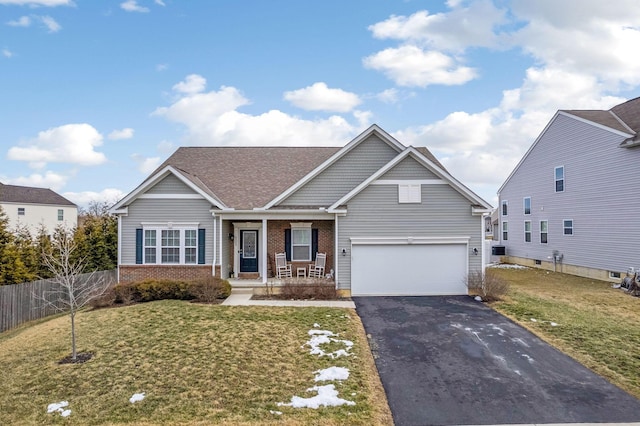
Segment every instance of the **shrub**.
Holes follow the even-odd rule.
[[[480,271],[473,271],[467,275],[465,282],[469,290],[473,290],[479,292],[484,301],[492,301],[501,300],[504,295],[509,291],[509,284],[506,280],[496,275],[492,270],[486,270],[484,274]]]
[[[218,299],[223,299],[229,296],[231,292],[231,284],[226,280],[211,276],[193,281],[191,281],[189,289],[190,293],[195,300],[206,303],[210,303],[214,302]]]
[[[337,291],[333,282],[327,282],[327,280],[310,278],[302,280],[291,278],[283,280],[283,284],[280,292],[282,298],[291,299],[305,299],[328,300],[337,299]]]

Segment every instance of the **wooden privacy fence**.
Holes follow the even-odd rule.
[[[0,332],[8,330],[28,321],[39,319],[60,312],[64,307],[60,304],[53,306],[45,301],[45,296],[60,288],[54,281],[45,279],[21,284],[8,285],[0,286]],[[94,273],[93,278],[97,280],[102,279],[109,280],[114,286],[117,278],[117,270],[108,270]],[[81,275],[80,279],[87,278],[92,274],[90,273]]]

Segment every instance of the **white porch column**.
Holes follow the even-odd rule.
[[[262,270],[261,274],[262,278],[262,284],[266,284],[268,279],[267,275],[269,258],[268,259],[267,246],[268,234],[267,223],[267,219],[262,218],[262,240],[261,238],[262,247],[261,249],[263,261],[262,262]]]

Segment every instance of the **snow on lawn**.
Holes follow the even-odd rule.
[[[324,381],[347,380],[350,373],[348,369],[344,367],[334,367],[336,366],[324,369],[315,371],[316,375],[314,381]]]
[[[129,400],[132,404],[136,402],[144,400],[145,396],[145,395],[144,391],[143,393],[135,393]]]
[[[276,405],[280,406],[290,406],[294,408],[309,408],[316,409],[322,406],[325,407],[331,407],[345,405],[355,405],[355,401],[349,401],[338,397],[338,392],[333,384],[328,384],[330,385],[317,386],[307,389],[308,392],[316,391],[317,395],[309,398],[305,398],[297,396],[293,396],[290,403],[283,403],[281,402]]]
[[[351,355],[350,351],[353,345],[353,341],[336,339],[337,335],[328,330],[323,330],[311,329],[308,333],[311,338],[304,344],[310,346],[310,355],[327,356],[333,359],[343,356],[349,356]],[[333,352],[327,352],[322,349],[320,345],[331,343],[332,342],[341,343],[345,345],[346,349],[339,349]]]
[[[48,413],[58,412],[63,417],[67,417],[71,414],[71,410],[69,409],[63,409],[69,405],[68,401],[63,401],[56,403],[52,403],[48,405],[47,412]]]
[[[520,265],[514,264],[490,264],[486,266],[490,268],[507,269],[528,269],[528,267]]]

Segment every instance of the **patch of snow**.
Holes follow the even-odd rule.
[[[71,414],[71,410],[69,409],[64,410],[63,408],[68,406],[69,405],[68,401],[61,401],[61,402],[49,404],[47,408],[47,413],[59,412],[62,417],[67,417]]]
[[[315,382],[322,381],[347,380],[350,373],[348,369],[344,367],[334,367],[336,366],[324,369],[315,371],[316,375],[314,379]]]
[[[350,356],[349,351],[353,345],[352,341],[337,339],[333,337],[337,335],[328,330],[309,330],[308,334],[312,337],[304,344],[310,347],[310,355],[327,356],[333,359],[343,356]],[[332,342],[341,343],[345,345],[347,349],[341,349],[327,353],[319,346]]]
[[[474,299],[475,301],[482,302],[482,298],[479,296],[475,296]]]
[[[492,325],[492,329],[496,331],[497,331],[500,336],[504,336],[505,332],[505,330],[495,325]]]
[[[520,265],[514,264],[490,264],[486,266],[491,268],[506,269],[528,269],[528,267]]]
[[[281,415],[284,414],[280,411],[270,410],[270,413],[274,415]]]
[[[550,322],[550,324],[553,328],[554,327],[558,326],[558,324],[554,322]]]
[[[314,323],[313,326],[315,328],[320,328],[320,325],[318,323]]]
[[[614,284],[613,283],[612,288],[617,289],[621,288],[621,284]]]
[[[533,318],[531,318],[530,321],[533,322],[537,322],[537,319]]]
[[[346,405],[355,405],[355,402],[346,400],[338,397],[338,392],[333,384],[328,384],[330,385],[317,386],[307,389],[308,392],[316,391],[318,395],[308,398],[304,398],[297,396],[293,396],[290,403],[278,403],[277,406],[290,406],[294,408],[308,408],[317,409],[320,407],[330,407]]]
[[[135,393],[129,400],[132,404],[136,402],[144,400],[145,396],[145,395],[144,391],[143,393]]]
[[[534,361],[534,359],[528,355],[526,354],[521,354],[521,356],[531,363],[535,362]]]

